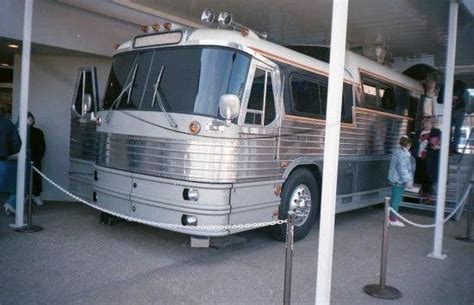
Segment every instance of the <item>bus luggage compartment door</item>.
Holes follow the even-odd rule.
[[[129,217],[131,213],[131,204],[130,197],[132,185],[132,173],[120,171],[96,166],[94,168],[94,187],[93,200],[96,205],[100,207]]]

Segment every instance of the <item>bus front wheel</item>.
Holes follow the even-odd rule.
[[[298,206],[299,208],[295,218],[295,225],[294,240],[302,240],[310,231],[316,219],[319,208],[319,190],[317,182],[312,172],[306,168],[298,168],[288,178],[284,185],[281,202],[279,210],[279,219],[287,219],[287,214],[290,206]],[[286,239],[286,224],[273,226],[273,237],[278,240],[285,241]]]

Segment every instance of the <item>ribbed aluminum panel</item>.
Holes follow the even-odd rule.
[[[321,160],[324,147],[324,122],[320,121],[287,117],[282,123],[281,137],[238,139],[233,140],[221,139],[198,138],[187,140],[108,133],[98,133],[98,146],[97,165],[106,167],[154,176],[191,181],[217,183],[237,183],[280,179],[287,168],[281,168],[281,161],[291,162],[300,157],[307,157],[314,160]],[[341,135],[341,159],[348,157],[362,157],[365,161],[378,160],[391,152],[396,146],[401,135],[406,133],[407,118],[387,116],[361,109],[356,113],[356,125],[343,125]],[[84,135],[83,139],[89,139]]]
[[[79,118],[72,117],[71,120],[70,147],[70,157],[72,158],[89,161],[95,161],[96,149],[96,126],[94,122],[89,121],[85,122],[80,122]]]

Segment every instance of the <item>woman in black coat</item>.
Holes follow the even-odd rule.
[[[30,137],[29,141],[31,152],[31,160],[34,166],[40,170],[42,169],[41,162],[44,156],[46,148],[44,134],[42,130],[38,128],[34,127],[35,119],[32,113],[28,111],[28,123],[31,128],[30,133]],[[34,172],[33,177],[33,198],[34,202],[38,205],[42,205],[43,203],[40,197],[39,197],[42,191],[42,179],[40,175]]]

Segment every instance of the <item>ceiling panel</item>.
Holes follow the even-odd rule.
[[[362,45],[367,46],[379,44],[385,45],[395,57],[414,57],[427,55],[433,55],[437,65],[443,65],[445,60],[446,38],[447,32],[449,0],[351,0],[350,5],[348,27],[348,40],[352,46]],[[269,40],[282,44],[295,43],[329,43],[330,21],[332,0],[300,0],[296,1],[272,0],[238,0],[121,0],[122,4],[127,2],[157,11],[176,16],[199,24],[200,13],[206,8],[210,8],[217,12],[227,10],[231,12],[237,21],[258,31],[267,31],[269,35]],[[474,18],[462,4],[459,15],[457,54],[457,64],[463,65],[474,64],[474,45],[471,40],[474,35]]]

